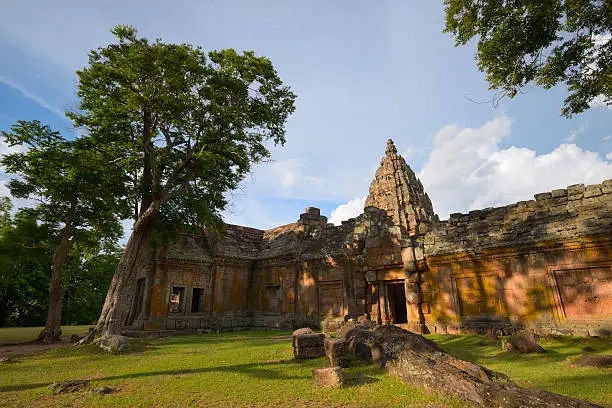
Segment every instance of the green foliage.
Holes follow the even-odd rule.
[[[0,197],[0,276],[0,326],[39,326],[45,323],[49,299],[48,290],[55,231],[39,221],[37,210],[24,208],[11,217],[11,203],[7,197]],[[69,254],[62,278],[64,293],[62,324],[91,324],[98,318],[101,309],[121,251],[114,243],[108,243],[102,248],[90,241],[76,241]]]
[[[51,265],[50,278],[37,280],[49,283],[49,301],[35,304],[48,306],[48,319],[46,324],[52,328],[58,328],[62,303],[61,279],[65,265],[79,261],[80,256],[69,256],[73,245],[78,241],[81,256],[87,249],[96,253],[101,246],[113,245],[123,232],[118,217],[126,217],[129,209],[125,194],[122,168],[107,162],[108,146],[92,144],[89,139],[83,138],[72,141],[66,140],[57,132],[38,121],[18,121],[9,132],[2,132],[2,137],[10,147],[21,146],[20,151],[5,155],[0,161],[7,172],[17,176],[8,183],[12,196],[37,201],[35,207],[21,210],[20,214],[28,220],[30,227],[45,231],[34,246],[46,249],[46,265]],[[32,265],[29,256],[15,258],[24,261],[15,265],[7,282],[15,282],[24,287],[10,292],[7,284],[5,299],[20,299],[17,308],[42,299],[38,292],[24,299],[17,296],[33,286],[23,281],[23,277],[32,278],[36,271],[39,276],[49,270],[48,266],[41,268],[41,264]],[[32,237],[18,233],[23,225],[18,223],[13,230],[13,235],[6,245],[27,246]],[[14,317],[8,312],[2,320],[12,319],[15,323],[24,324],[37,323],[38,319],[27,321]]]
[[[70,325],[75,324],[95,324],[99,316],[107,294],[108,288],[122,253],[122,249],[118,247],[105,248],[103,251],[91,253],[91,248],[83,248],[77,244],[71,253],[66,270],[62,278],[62,285],[64,292],[62,315],[62,324]]]
[[[485,2],[474,0],[444,0],[446,17],[445,31],[454,34],[457,45],[464,45],[474,38],[478,40],[477,61],[479,69],[485,73],[491,89],[497,89],[499,97],[508,96],[512,98],[526,86],[533,83],[548,89],[560,83],[566,83],[569,92],[561,112],[566,118],[587,110],[596,98],[609,107],[612,103],[612,2],[603,0],[502,0]]]
[[[28,211],[55,232],[56,242],[59,242],[60,230],[66,226],[70,227],[68,233],[73,241],[79,240],[95,243],[105,239],[115,240],[123,233],[117,216],[128,216],[127,202],[123,198],[123,174],[121,168],[106,163],[109,152],[107,146],[94,146],[86,138],[69,141],[39,121],[19,121],[7,132],[2,131],[2,137],[9,146],[21,146],[23,151],[5,155],[0,162],[5,167],[5,171],[16,176],[8,184],[11,193],[14,197],[35,200],[38,204]]]
[[[149,211],[162,231],[180,225],[204,225],[210,228],[222,228],[219,212],[227,205],[224,193],[237,187],[252,165],[269,157],[266,142],[283,144],[285,140],[284,124],[289,114],[293,112],[295,95],[280,80],[270,61],[251,52],[238,53],[231,49],[205,53],[201,48],[185,44],[167,44],[158,39],[154,42],[138,37],[135,28],[117,25],[112,31],[119,41],[90,52],[89,65],[77,73],[79,77],[78,95],[81,99],[78,112],[68,113],[76,125],[87,128],[88,139],[97,145],[112,146],[111,160],[120,164],[124,170],[130,199],[137,206],[133,217],[138,220]]]
[[[0,276],[0,327],[7,325],[39,325],[44,323],[48,301],[48,288],[51,252],[45,243],[49,238],[49,232],[45,227],[38,225],[36,217],[31,211],[23,211],[16,214],[14,218],[10,215],[10,202],[7,197],[2,197],[2,206],[0,210]]]

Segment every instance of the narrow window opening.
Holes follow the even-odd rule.
[[[179,313],[183,310],[184,294],[184,287],[173,287],[170,302],[170,313]]]
[[[193,288],[192,297],[191,309],[191,313],[200,313],[202,312],[203,290],[202,288]]]

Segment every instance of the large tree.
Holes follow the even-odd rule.
[[[38,121],[18,121],[9,132],[2,132],[3,139],[10,146],[21,146],[22,150],[4,156],[1,161],[6,171],[17,176],[8,183],[12,196],[32,200],[36,203],[33,208],[25,210],[49,231],[49,241],[43,244],[52,249],[51,272],[47,321],[38,338],[46,343],[59,340],[61,333],[62,290],[61,283],[62,272],[72,247],[77,240],[84,246],[96,247],[101,241],[118,239],[122,232],[119,217],[128,215],[124,196],[123,169],[117,166],[105,164],[109,154],[107,146],[93,146],[88,139],[66,140],[57,132]]]
[[[561,83],[567,84],[569,94],[565,99],[562,115],[570,117],[586,110],[593,105],[612,107],[612,2],[608,0],[503,0],[491,1],[469,0],[444,0],[446,17],[445,31],[455,36],[457,46],[466,44],[473,39],[477,39],[477,63],[480,70],[485,72],[490,88],[497,91],[496,100],[506,96],[513,97],[525,87],[532,84],[549,88]]]
[[[214,229],[222,226],[220,212],[227,204],[224,193],[235,188],[250,170],[253,164],[269,157],[268,143],[281,144],[285,143],[285,122],[294,109],[295,95],[283,84],[269,59],[257,56],[252,52],[238,53],[231,49],[205,53],[201,48],[185,44],[170,44],[157,40],[153,42],[138,36],[136,30],[129,26],[115,26],[112,31],[119,41],[90,52],[88,66],[79,72],[78,94],[81,99],[78,111],[70,114],[76,124],[85,128],[91,141],[113,147],[115,154],[111,160],[122,163],[130,179],[128,183],[134,202],[134,227],[113,278],[98,324],[86,341],[99,334],[119,334],[125,326],[134,293],[136,269],[150,254],[151,245],[159,240],[160,235],[185,225],[198,225]]]

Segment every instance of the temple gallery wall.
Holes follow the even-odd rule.
[[[154,250],[139,272],[128,323],[132,334],[144,334],[169,330],[227,330],[251,327],[278,327],[300,318],[314,319],[331,328],[347,316],[355,317],[366,314],[379,323],[390,323],[421,332],[453,333],[529,327],[540,332],[582,335],[609,335],[612,331],[612,179],[597,185],[576,185],[535,195],[535,200],[518,202],[509,206],[472,211],[468,214],[452,214],[448,220],[440,221],[421,183],[390,140],[370,188],[363,214],[338,226],[330,225],[317,208],[307,208],[297,222],[265,231],[231,224],[221,236],[211,233],[185,234],[165,247]]]

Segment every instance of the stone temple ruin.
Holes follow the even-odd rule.
[[[224,330],[288,326],[293,319],[314,319],[327,328],[341,323],[345,317],[367,315],[378,324],[391,323],[418,332],[456,333],[528,327],[543,333],[563,333],[579,335],[610,335],[612,328],[612,179],[597,185],[576,185],[535,195],[535,199],[502,207],[471,211],[467,214],[452,214],[448,220],[440,221],[421,183],[389,139],[384,157],[371,184],[363,214],[338,226],[329,223],[317,208],[307,208],[297,222],[268,230],[231,225],[220,236],[209,232],[183,235],[172,244],[152,252],[150,259],[139,271],[128,324],[133,335],[180,330]]]

